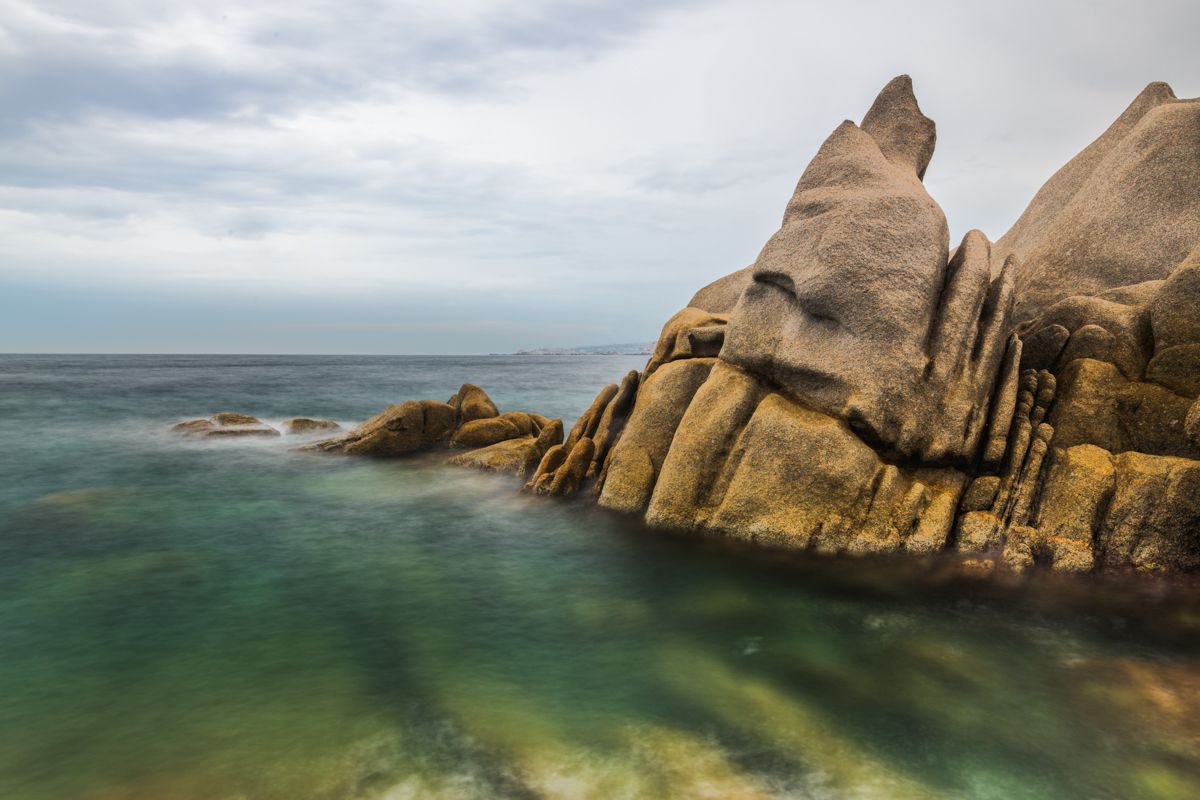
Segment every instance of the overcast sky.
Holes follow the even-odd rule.
[[[751,262],[778,222],[798,176],[825,136],[844,118],[859,120],[880,88],[897,73],[910,73],[923,110],[938,123],[938,145],[925,182],[946,211],[955,239],[974,226],[998,239],[1052,172],[1103,130],[1149,80],[1167,80],[1179,96],[1200,95],[1200,2],[759,2],[755,0],[571,2],[455,0],[451,2],[176,0],[0,0],[0,352],[94,352],[466,353],[646,340],[704,283]]]

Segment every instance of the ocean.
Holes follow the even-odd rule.
[[[303,439],[192,441],[166,432],[175,422],[233,409],[276,422],[290,416],[331,417],[349,426],[402,399],[447,398],[465,381],[478,383],[506,410],[536,411],[572,423],[601,386],[642,365],[645,356],[413,357],[301,356],[0,356],[0,797],[6,800],[468,798],[740,798],[1000,800],[1190,798],[1200,797],[1200,609],[1190,588],[1153,581],[1035,579],[1015,586],[945,574],[937,565],[769,555],[694,536],[661,534],[580,501],[520,495],[515,478],[445,467],[442,455],[383,461],[294,452]]]

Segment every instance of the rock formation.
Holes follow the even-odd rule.
[[[1153,83],[1104,135],[1050,179],[1012,230],[993,245],[977,230],[948,252],[946,219],[921,182],[935,145],[935,124],[920,112],[907,76],[889,82],[859,125],[847,121],[834,130],[801,177],[778,230],[752,264],[703,288],[666,324],[646,369],[602,390],[562,445],[548,447],[525,487],[538,493],[566,495],[587,487],[605,508],[642,515],[652,527],[719,533],[787,548],[847,554],[958,551],[978,564],[1021,570],[1037,565],[1077,572],[1098,569],[1200,569],[1200,164],[1200,105]]]
[[[248,437],[279,437],[279,431],[253,416],[236,412],[220,412],[208,418],[198,419],[180,423],[171,427],[170,432],[190,437],[203,438]]]
[[[1060,169],[1041,189],[1011,229],[997,242],[993,253],[996,265],[1012,254],[1024,264],[1017,277],[1019,295],[1017,318],[1025,321],[1068,294],[1095,295],[1116,287],[1164,278],[1200,242],[1200,170],[1195,159],[1200,148],[1200,99],[1178,100],[1165,82],[1150,83],[1118,119],[1096,140]]]
[[[492,471],[513,472],[523,477],[534,469],[548,450],[562,442],[563,428],[561,420],[551,420],[539,414],[520,412],[501,413],[486,392],[475,384],[466,383],[445,403],[433,400],[412,400],[391,406],[345,434],[310,444],[300,450],[386,457],[404,456],[443,447],[467,451],[448,459],[451,464]]]
[[[299,417],[286,420],[280,425],[286,434],[295,435],[341,430],[341,426],[333,420]]]

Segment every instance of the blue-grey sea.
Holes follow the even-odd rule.
[[[0,797],[4,800],[348,800],[352,798],[730,798],[1017,800],[1125,800],[1200,797],[1200,615],[1189,587],[1157,582],[1035,579],[1018,586],[942,573],[937,565],[768,556],[693,536],[661,534],[585,504],[520,495],[514,478],[446,467],[439,456],[383,461],[294,452],[303,439],[192,441],[166,433],[172,423],[229,409],[274,422],[296,415],[331,417],[349,426],[404,398],[447,398],[466,380],[483,386],[503,410],[531,410],[573,422],[601,386],[642,365],[644,357],[3,356],[0,362]]]

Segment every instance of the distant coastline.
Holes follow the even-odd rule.
[[[654,349],[655,342],[641,342],[637,343],[610,344],[569,348],[543,348],[519,350],[511,354],[524,356],[559,355],[650,355]]]

